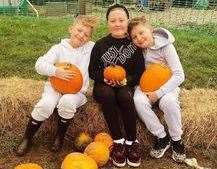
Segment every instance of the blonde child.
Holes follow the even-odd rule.
[[[151,63],[158,63],[166,65],[171,69],[172,75],[170,79],[162,86],[157,90],[153,92],[143,93],[138,86],[134,94],[134,100],[137,112],[142,121],[146,124],[146,126],[151,133],[156,137],[156,141],[150,153],[151,156],[157,158],[161,158],[165,152],[171,145],[172,149],[172,157],[175,161],[180,162],[185,159],[184,145],[181,140],[181,136],[183,132],[182,128],[180,106],[178,101],[179,87],[178,87],[184,80],[184,72],[175,48],[173,44],[175,40],[173,35],[167,30],[163,28],[153,29],[152,27],[144,17],[138,17],[131,20],[128,27],[128,32],[134,44],[143,49],[143,52],[146,66]],[[168,136],[163,126],[160,122],[158,118],[152,109],[153,105],[157,102],[159,103],[159,107],[164,113],[164,117],[168,127],[169,134]]]
[[[94,42],[90,41],[93,29],[96,23],[96,17],[90,16],[78,16],[73,24],[69,29],[70,37],[69,39],[63,39],[59,44],[55,45],[43,56],[39,57],[35,65],[36,70],[39,74],[47,76],[55,76],[61,79],[67,80],[74,77],[75,73],[55,67],[55,63],[67,62],[75,65],[80,69],[83,77],[83,84],[81,89],[78,93],[74,94],[62,94],[53,89],[49,81],[45,82],[44,90],[41,98],[34,108],[25,131],[24,136],[21,142],[18,146],[16,150],[16,154],[20,156],[26,154],[29,149],[32,145],[32,139],[35,134],[41,125],[41,123],[50,117],[56,106],[58,109],[58,126],[57,131],[54,142],[51,149],[55,152],[59,151],[62,148],[64,137],[70,121],[73,117],[75,113],[77,108],[85,104],[87,100],[85,94],[88,87],[89,83],[88,67],[90,58],[91,51],[94,45]]]

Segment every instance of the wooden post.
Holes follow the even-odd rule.
[[[86,13],[86,0],[80,0],[78,1],[79,9],[79,15],[85,15]]]

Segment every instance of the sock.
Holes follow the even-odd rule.
[[[119,144],[124,144],[125,139],[123,138],[117,140],[113,140],[114,143],[119,143],[117,144],[121,143]]]

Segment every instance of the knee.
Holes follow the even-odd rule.
[[[73,102],[72,98],[71,98],[66,95],[64,95],[60,100],[57,106],[58,110],[58,112],[59,116],[65,119],[69,119],[73,118],[76,111],[76,103],[73,103]]]
[[[172,108],[173,107],[179,107],[179,103],[177,99],[173,97],[169,96],[171,97],[163,96],[160,101],[159,104],[159,108],[164,111],[165,109],[165,111]]]
[[[128,104],[132,102],[133,102],[133,93],[128,89],[122,88],[124,89],[120,89],[117,93],[117,96],[118,102],[127,104],[128,102]]]
[[[105,102],[111,102],[115,99],[115,95],[114,90],[110,87],[106,85],[101,85],[99,86],[95,86],[94,89],[94,98],[98,101],[102,103]]]
[[[34,111],[33,109],[31,116],[34,117],[32,118],[37,120],[39,121],[43,121],[49,118],[50,116],[53,112],[56,105],[54,104],[42,103],[44,104],[36,105],[34,109]]]

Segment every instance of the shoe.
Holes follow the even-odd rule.
[[[133,142],[132,145],[126,145],[127,149],[127,164],[132,167],[139,167],[141,163],[142,150],[141,145],[137,142]]]
[[[67,130],[70,124],[70,120],[72,119],[65,119],[59,116],[58,119],[58,123],[57,132],[55,136],[55,139],[52,145],[51,150],[53,152],[59,152],[62,148],[64,142],[64,138]]]
[[[170,138],[167,136],[163,137],[165,138],[156,138],[154,146],[151,150],[150,153],[151,156],[155,158],[159,158],[163,157],[164,153],[169,149],[170,145]]]
[[[126,164],[126,149],[125,145],[118,143],[114,143],[112,147],[112,149],[111,153],[110,158],[113,164],[114,165],[118,167],[124,167]]]
[[[174,161],[179,162],[183,162],[186,158],[185,149],[184,145],[181,141],[181,140],[177,141],[172,141],[172,157]]]
[[[27,125],[23,138],[21,142],[17,147],[15,150],[16,155],[18,156],[22,156],[26,154],[28,152],[32,145],[32,141],[33,137],[40,127],[42,122],[37,121],[32,118],[31,117]]]

